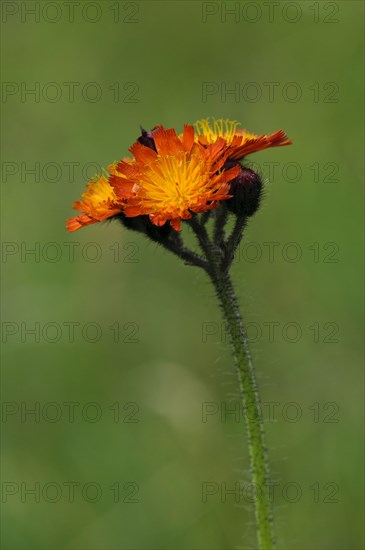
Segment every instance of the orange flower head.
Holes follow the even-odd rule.
[[[288,145],[292,143],[287,137],[285,133],[281,130],[269,135],[257,135],[250,133],[245,130],[237,130],[238,122],[227,119],[213,119],[212,124],[208,118],[200,120],[195,123],[197,134],[196,138],[198,142],[204,146],[214,143],[219,139],[224,139],[226,145],[228,158],[232,160],[238,160],[250,153],[265,149],[269,147]]]
[[[174,129],[167,129],[158,124],[150,133],[142,129],[142,134],[129,150],[134,158],[126,158],[109,166],[105,175],[98,176],[89,182],[81,200],[74,203],[74,208],[82,213],[67,221],[67,229],[72,232],[84,226],[120,215],[123,222],[127,219],[145,215],[146,219],[138,221],[136,227],[142,227],[146,220],[156,226],[163,226],[167,221],[176,231],[180,230],[181,220],[190,219],[194,213],[206,212],[219,206],[220,202],[233,198],[245,183],[237,178],[242,169],[238,161],[249,153],[270,147],[287,145],[291,143],[282,130],[270,135],[257,135],[237,129],[238,122],[225,119],[203,119],[195,123],[196,133],[193,126],[185,125],[183,132],[179,137]],[[128,227],[132,227],[134,223],[128,222]]]
[[[160,125],[153,132],[155,150],[137,141],[130,149],[135,161],[129,162],[121,161],[109,179],[119,201],[126,203],[123,210],[127,218],[142,215],[148,215],[152,223],[158,226],[164,225],[168,220],[174,229],[179,230],[181,220],[192,218],[192,212],[203,212],[218,206],[220,201],[231,198],[229,182],[238,175],[240,169],[237,165],[229,170],[223,170],[223,166],[228,157],[224,139],[218,139],[213,143],[203,146],[196,139],[193,126],[185,125],[183,135],[179,138],[174,129],[166,129]]]
[[[97,176],[87,184],[87,189],[82,195],[82,200],[74,202],[73,208],[83,213],[67,221],[67,230],[71,232],[75,231],[83,226],[102,221],[121,212],[122,207],[122,203],[116,195],[113,188],[108,181],[108,177],[102,176]],[[110,173],[115,173],[115,168],[112,164],[108,169]]]

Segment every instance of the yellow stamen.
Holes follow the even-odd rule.
[[[211,123],[209,118],[205,119],[202,119],[196,122],[195,126],[198,135],[203,135],[206,139],[209,144],[215,142],[219,138],[224,138],[229,145],[232,141],[237,133],[237,127],[240,123],[238,121],[234,121],[227,119],[217,119],[213,118],[213,123]]]

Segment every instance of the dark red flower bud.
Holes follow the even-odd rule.
[[[147,147],[152,149],[157,152],[155,145],[155,144],[152,131],[148,131],[144,130],[141,126],[141,134],[137,139],[138,142]]]
[[[242,167],[240,174],[235,179],[230,182],[230,194],[234,196],[226,201],[227,206],[230,211],[239,216],[243,215],[247,217],[252,216],[257,210],[259,208],[263,185],[261,179],[257,173],[250,169]]]

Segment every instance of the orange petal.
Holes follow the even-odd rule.
[[[284,146],[292,144],[292,143],[291,139],[290,141],[287,136],[283,130],[280,130],[266,137],[270,143],[270,146]]]
[[[149,216],[150,220],[154,225],[159,226],[163,226],[166,222],[168,218],[168,217],[156,214],[150,214]]]
[[[119,198],[126,199],[133,197],[135,194],[133,190],[134,186],[135,186],[135,182],[119,176],[112,174],[108,180],[110,184],[113,188],[116,194]]]
[[[134,156],[137,162],[139,162],[143,164],[147,164],[155,160],[156,160],[157,156],[156,152],[152,149],[143,145],[137,141],[131,146],[129,150]]]
[[[77,230],[86,225],[93,224],[91,223],[96,223],[96,220],[91,219],[90,217],[85,214],[84,214],[68,219],[66,223],[66,227],[67,231],[72,232],[76,231]]]
[[[140,206],[134,205],[136,206],[131,205],[127,205],[124,210],[124,215],[125,213],[126,217],[135,217],[143,214],[143,212],[141,210]]]
[[[190,153],[191,150],[194,143],[194,127],[190,125],[184,125],[184,130],[182,140],[183,146],[185,151],[189,153]]]
[[[237,165],[228,170],[224,170],[221,175],[220,181],[223,183],[229,182],[233,179],[238,176],[238,175],[241,171],[241,166]]]
[[[222,138],[218,138],[214,143],[207,146],[205,150],[206,155],[209,160],[213,163],[217,162],[218,159],[224,162],[227,156],[226,151],[227,153],[226,141]]]
[[[155,145],[159,155],[173,155],[183,151],[184,149],[182,143],[178,137],[174,129],[166,129],[162,127],[153,132],[153,136],[155,143]]]
[[[170,223],[171,227],[177,231],[180,231],[181,229],[181,222],[180,218],[175,218],[171,220],[170,219]]]
[[[284,146],[292,144],[292,141],[290,141],[282,129],[270,135],[264,135],[258,136],[254,138],[248,139],[242,143],[242,145],[236,147],[236,146],[231,147],[229,152],[228,157],[232,159],[239,159],[248,154],[262,150],[271,147],[280,146]]]
[[[134,161],[131,163],[127,163],[122,160],[118,163],[116,172],[114,172],[114,175],[119,175],[120,177],[131,178],[135,177],[137,173],[138,175],[138,167],[136,162]]]

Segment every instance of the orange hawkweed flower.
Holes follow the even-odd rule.
[[[101,176],[90,181],[87,185],[87,189],[82,195],[82,200],[74,202],[73,209],[83,212],[82,214],[67,220],[67,230],[71,232],[75,231],[83,226],[103,221],[121,212],[123,205],[116,195],[113,188],[109,183],[107,177]],[[113,165],[108,168],[110,172],[116,171]]]
[[[237,129],[238,122],[222,119],[213,119],[213,124],[206,118],[195,123],[196,133],[193,126],[185,125],[183,132],[179,137],[174,129],[167,129],[158,124],[150,133],[142,129],[142,134],[129,150],[134,158],[126,158],[109,166],[108,173],[89,182],[81,200],[74,203],[74,208],[82,213],[67,221],[67,229],[72,232],[84,226],[116,216],[126,225],[126,218],[145,216],[142,225],[147,222],[156,226],[163,226],[167,221],[175,230],[180,231],[181,220],[190,219],[194,213],[205,212],[218,207],[221,201],[232,199],[242,190],[245,204],[249,200],[246,187],[252,184],[252,178],[246,170],[244,178],[238,161],[249,153],[270,147],[287,145],[291,143],[282,130],[270,135],[256,135]],[[141,227],[142,220],[138,220],[135,227]],[[248,204],[242,209],[247,212]]]
[[[228,170],[222,170],[227,158],[227,147],[224,139],[217,139],[214,143],[203,146],[195,138],[194,127],[185,125],[183,135],[179,138],[174,129],[166,129],[159,125],[153,132],[155,150],[137,141],[130,149],[134,157],[134,162],[121,161],[117,166],[116,171],[108,178],[119,201],[126,203],[123,210],[126,217],[148,215],[152,223],[160,227],[168,221],[175,230],[179,231],[181,219],[185,220],[192,217],[192,213],[202,212],[218,207],[219,201],[231,198],[229,182],[238,175],[240,168],[236,166]]]
[[[287,137],[285,133],[281,130],[269,135],[257,135],[250,133],[245,130],[237,130],[238,122],[227,119],[213,119],[212,124],[208,118],[200,120],[195,123],[197,134],[196,138],[199,144],[206,146],[216,142],[220,138],[225,140],[226,145],[228,152],[228,158],[234,160],[238,160],[250,153],[265,149],[269,147],[290,145],[292,143]]]

